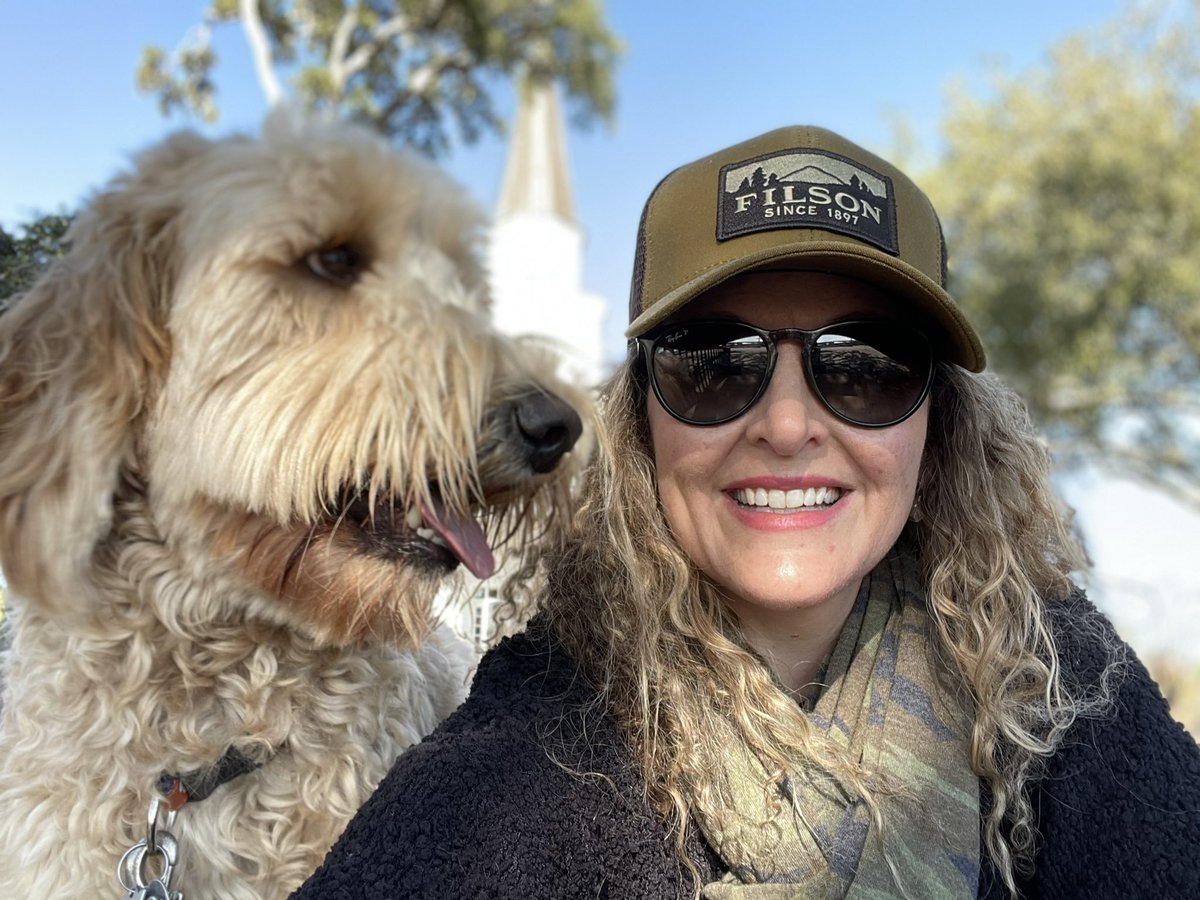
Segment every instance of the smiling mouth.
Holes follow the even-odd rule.
[[[787,513],[828,508],[837,502],[844,492],[840,489],[833,487],[820,487],[816,488],[784,490],[779,489],[743,488],[730,492],[733,498],[742,508],[769,510],[773,512]]]
[[[408,562],[444,574],[462,564],[478,578],[487,578],[495,571],[495,560],[481,525],[470,515],[457,515],[446,508],[436,490],[431,494],[431,502],[405,508],[398,500],[390,495],[378,497],[373,504],[365,492],[348,494],[336,514],[338,521],[353,528],[356,542],[364,553],[388,560]]]

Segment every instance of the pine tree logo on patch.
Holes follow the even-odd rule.
[[[791,149],[728,165],[719,170],[717,240],[722,240],[759,231],[792,228],[818,228],[850,236],[870,243],[891,254],[899,255],[896,231],[895,201],[891,179],[836,154],[814,149]]]

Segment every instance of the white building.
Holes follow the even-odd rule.
[[[606,306],[603,297],[585,292],[582,283],[583,236],[576,220],[570,183],[564,126],[557,93],[552,83],[523,87],[490,241],[488,263],[494,303],[493,318],[498,328],[508,334],[541,334],[555,341],[566,362],[564,377],[592,388],[604,377],[603,329]]]
[[[576,220],[569,175],[565,130],[557,92],[552,84],[528,85],[523,86],[488,248],[487,262],[493,299],[493,320],[501,331],[514,335],[538,335],[550,341],[564,361],[560,374],[565,379],[591,389],[607,375],[603,350],[603,329],[606,304],[603,298],[582,289],[583,235]],[[460,633],[473,638],[480,649],[493,637],[493,617],[498,606],[504,566],[500,558],[500,572],[491,580],[480,585],[469,603],[456,612],[447,611],[446,617]]]

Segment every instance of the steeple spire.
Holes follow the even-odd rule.
[[[506,165],[497,213],[497,222],[524,213],[550,214],[572,225],[576,224],[569,179],[564,127],[557,93],[552,82],[533,82],[526,79],[521,86],[520,99],[515,128]]]
[[[559,374],[578,385],[596,385],[605,375],[602,335],[606,302],[583,288],[583,234],[577,222],[570,189],[565,130],[554,83],[525,81],[520,87],[520,102],[490,242],[488,259],[494,324],[505,333],[548,337],[564,358]]]

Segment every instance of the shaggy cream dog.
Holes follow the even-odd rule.
[[[555,381],[553,360],[492,331],[476,245],[481,224],[455,187],[429,166],[399,156],[363,132],[281,116],[270,118],[261,138],[212,142],[184,132],[145,153],[78,217],[67,256],[0,318],[0,564],[11,588],[0,744],[0,897],[118,897],[117,863],[148,831],[152,800],[172,784],[175,805],[228,762],[259,766],[184,804],[170,828],[179,849],[169,884],[191,900],[284,897],[309,874],[400,751],[426,735],[464,696],[468,653],[432,623],[430,602],[459,562],[484,577],[494,566],[485,531],[528,550],[565,505],[565,484],[578,465],[581,397]],[[125,859],[123,879],[150,881],[171,851],[165,807],[155,817],[154,844]]]

